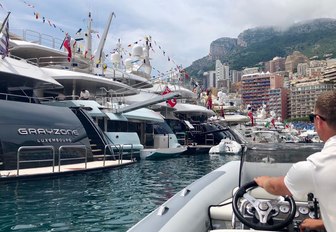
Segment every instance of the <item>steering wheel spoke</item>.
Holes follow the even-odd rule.
[[[279,197],[275,199],[269,200],[263,200],[257,199],[248,193],[248,191],[258,187],[257,182],[253,181],[241,187],[237,190],[233,197],[233,211],[237,218],[245,225],[251,228],[258,230],[278,230],[283,228],[289,225],[293,220],[295,215],[296,209],[295,200],[291,197]],[[273,220],[274,216],[277,215],[278,208],[279,204],[285,201],[289,202],[290,207],[290,211],[287,216],[283,221],[277,220]],[[241,203],[241,199],[244,199],[251,204],[251,205],[255,210],[253,217],[254,217],[254,220],[249,219],[244,217],[243,212],[243,207],[240,211],[238,204]]]

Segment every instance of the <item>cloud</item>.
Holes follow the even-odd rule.
[[[167,56],[159,55],[157,47],[152,62],[154,66],[161,70],[168,70],[176,64],[188,66],[194,61],[205,56],[209,53],[209,47],[211,42],[221,37],[237,37],[243,30],[259,26],[272,26],[285,27],[295,22],[323,17],[336,18],[335,5],[334,0],[298,0],[294,1],[290,0],[206,0],[172,0],[168,1],[160,0],[143,0],[137,3],[133,0],[113,1],[97,0],[93,1],[87,0],[72,0],[70,5],[68,0],[52,0],[44,1],[33,0],[27,1],[36,6],[34,10],[26,7],[22,1],[4,1],[3,5],[7,7],[2,14],[8,9],[12,11],[11,19],[15,28],[29,28],[35,30],[41,30],[47,34],[51,33],[60,38],[64,36],[61,32],[35,21],[32,12],[36,10],[48,17],[69,33],[74,33],[80,28],[86,28],[85,20],[89,11],[92,12],[93,22],[93,28],[102,33],[109,13],[115,12],[116,16],[113,20],[106,45],[107,53],[113,49],[118,39],[121,38],[123,46],[150,35],[170,57],[174,62],[167,62]]]

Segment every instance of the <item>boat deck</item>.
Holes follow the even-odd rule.
[[[45,176],[55,176],[60,175],[71,174],[79,172],[84,172],[102,170],[116,168],[123,166],[132,164],[136,162],[135,160],[108,160],[104,161],[95,161],[84,163],[72,164],[43,167],[33,168],[9,170],[0,170],[0,181],[4,180],[15,179],[29,178]]]

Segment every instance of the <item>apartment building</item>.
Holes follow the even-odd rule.
[[[334,84],[321,81],[317,80],[316,81],[312,81],[308,79],[302,80],[299,82],[293,82],[290,88],[289,102],[290,106],[290,110],[288,116],[290,118],[298,118],[305,117],[311,113],[314,109],[315,102],[318,96],[323,92],[334,89]]]
[[[308,63],[309,61],[309,59],[300,52],[296,51],[291,55],[287,56],[285,63],[285,71],[289,73],[296,73],[297,69],[297,65],[300,63]]]
[[[272,110],[279,113],[278,116],[283,115],[282,111],[282,107],[285,107],[285,103],[275,104],[275,101],[282,100],[284,92],[282,90],[276,91],[269,91],[272,90],[279,89],[283,87],[283,77],[277,74],[265,73],[255,73],[253,74],[247,74],[242,76],[242,96],[243,104],[247,105],[251,105],[255,109],[260,108],[264,104],[266,104],[266,111],[269,112],[270,108],[270,101],[271,95],[273,100],[272,105]]]
[[[278,72],[285,71],[285,63],[286,59],[281,57],[274,57],[271,61],[265,62],[265,72],[275,73]]]
[[[275,89],[270,89],[269,96],[269,112],[273,111],[276,115],[277,118],[280,117],[282,121],[283,120],[287,118],[288,112],[287,100],[288,96],[288,90],[284,88],[277,88]]]
[[[242,77],[242,72],[240,71],[234,70],[230,70],[230,74],[231,78],[230,78],[232,82],[232,83],[236,83],[241,81]]]

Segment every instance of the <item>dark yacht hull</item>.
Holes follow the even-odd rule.
[[[86,149],[88,160],[92,159],[92,153],[90,147],[90,143],[85,130],[81,122],[71,109],[64,107],[58,107],[27,103],[0,100],[0,170],[12,170],[18,168],[18,156],[20,163],[20,168],[27,168],[49,166],[54,164],[58,165],[58,154],[61,153],[66,162],[71,163],[82,162],[84,161],[77,158],[86,157]],[[53,152],[55,155],[53,159]]]

